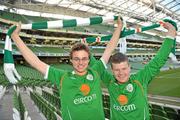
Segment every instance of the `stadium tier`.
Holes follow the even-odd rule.
[[[52,84],[45,80],[44,80],[42,75],[38,72],[30,67],[27,66],[17,65],[17,69],[20,74],[21,74],[22,78],[22,79],[17,85],[26,87],[27,90],[29,86],[30,87],[34,90],[29,92],[32,100],[34,101],[34,105],[36,105],[41,113],[43,113],[47,120],[54,120],[59,116],[61,116],[60,105],[60,99],[58,92],[51,92],[43,87],[46,86],[54,91],[56,91],[55,88],[53,88]],[[178,112],[179,109],[171,107],[165,106],[167,105],[161,106],[162,105],[153,104],[149,103],[151,116],[151,120],[167,120],[171,119],[174,120],[178,120],[180,116],[180,114]],[[110,110],[109,106],[110,106],[109,100],[109,96],[106,92],[105,94],[104,92],[103,99],[104,110],[106,118],[110,118]],[[165,72],[160,73],[161,77],[157,77],[156,80],[152,80],[155,82],[156,82],[153,87],[152,85],[151,88],[157,88],[158,84],[157,83],[163,81],[159,79],[157,79],[171,74],[175,71],[173,70],[168,72],[167,71]],[[6,86],[9,86],[10,84],[9,82],[7,85],[7,82],[6,78],[3,74],[3,70],[1,65],[0,70],[1,68],[1,80],[4,80],[4,83],[6,80]],[[69,66],[65,65],[59,65],[53,65],[56,66],[58,68],[63,68],[68,70],[67,67]],[[16,99],[18,98],[14,98],[14,103],[16,107],[17,105],[19,100],[17,101]],[[39,86],[41,90],[40,91],[34,86]],[[164,84],[168,83],[170,81],[165,81],[164,79]],[[1,84],[4,85],[3,81],[1,81]],[[157,93],[151,93],[150,91],[150,94],[155,94]],[[175,95],[174,93],[174,95],[178,97],[177,95],[178,93]],[[23,109],[21,106],[19,109]],[[135,63],[131,65],[134,66]],[[14,92],[15,96],[17,95]],[[161,95],[159,92],[158,94]],[[169,87],[170,89],[170,84]]]
[[[0,18],[6,19],[7,20],[19,22],[20,21],[23,23],[28,23],[37,22],[44,21],[48,21],[49,19],[41,17],[33,16],[22,15],[14,13],[8,12],[9,11],[4,11],[0,10]],[[50,20],[52,20],[51,18]]]

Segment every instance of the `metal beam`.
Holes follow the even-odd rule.
[[[175,12],[174,14],[170,9],[171,13],[168,12],[168,14],[166,9],[168,9],[164,7],[166,6],[162,6],[165,8],[163,11],[163,9],[156,6],[155,8],[156,12],[164,11],[162,12],[164,13],[168,16],[172,16],[176,18],[176,19],[180,21],[179,14],[178,16]],[[143,4],[148,5],[150,5],[144,2],[143,3]],[[153,9],[153,6],[152,5],[149,7]]]

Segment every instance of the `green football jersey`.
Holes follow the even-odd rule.
[[[155,57],[141,70],[137,73],[130,76],[129,81],[123,84],[119,84],[113,75],[109,73],[105,70],[102,79],[104,83],[107,87],[110,95],[110,120],[148,120],[150,119],[148,102],[147,97],[147,93],[148,85],[153,78],[160,72],[160,68],[164,65],[167,60],[173,46],[173,40],[169,38],[166,38],[159,51]]]
[[[51,66],[49,67],[48,74],[48,80],[52,80],[50,81],[55,84],[59,87],[59,91],[61,100],[61,106],[62,116],[63,120],[103,120],[105,119],[104,114],[102,100],[102,93],[100,85],[101,79],[100,81],[100,76],[101,76],[104,69],[104,66],[102,61],[100,60],[90,68],[87,69],[87,74],[82,76],[77,75],[74,71],[69,72],[62,70],[57,69]]]

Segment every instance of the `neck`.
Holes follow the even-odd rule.
[[[86,70],[82,72],[75,71],[75,75],[76,74],[80,76],[82,76],[86,74],[87,72],[87,70]]]
[[[117,80],[117,83],[120,84],[124,84],[128,82],[128,81],[121,82]]]

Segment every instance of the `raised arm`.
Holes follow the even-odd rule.
[[[40,60],[25,44],[21,39],[19,35],[19,33],[21,29],[21,24],[18,24],[16,28],[16,31],[15,29],[11,36],[12,39],[15,43],[21,53],[24,58],[29,64],[40,72],[44,75],[46,74],[46,72],[48,65]]]
[[[171,24],[166,22],[164,26],[168,31],[166,34],[166,38],[165,38],[163,43],[160,49],[157,54],[144,68],[145,69],[140,70],[137,74],[139,79],[138,79],[141,83],[145,85],[145,86],[148,85],[151,80],[160,72],[160,68],[163,67],[166,62],[173,46],[174,39],[176,35],[176,31],[174,26]]]
[[[122,28],[122,22],[119,16],[117,23],[118,25],[116,29],[113,34],[112,38],[111,39],[107,45],[105,50],[102,56],[102,58],[106,64],[107,64],[112,53],[116,47],[119,40],[120,35]]]

